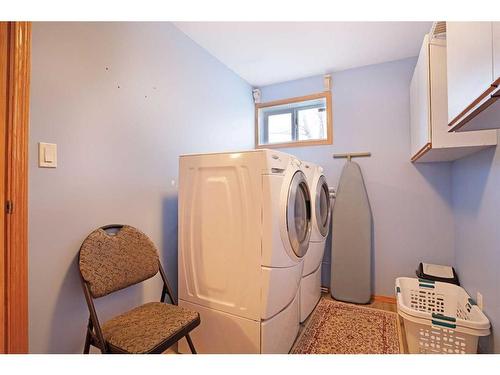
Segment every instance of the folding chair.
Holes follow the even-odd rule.
[[[88,355],[91,345],[100,349],[102,353],[161,353],[185,336],[192,353],[197,353],[188,333],[200,324],[200,318],[197,312],[177,306],[154,244],[145,234],[132,226],[112,224],[96,229],[83,241],[79,253],[79,269],[84,293],[90,314],[88,322],[85,344],[83,353]],[[163,286],[160,302],[150,302],[137,307],[113,318],[101,325],[98,319],[93,300],[147,280],[159,273],[163,281]],[[165,298],[167,293],[172,304],[165,303]]]

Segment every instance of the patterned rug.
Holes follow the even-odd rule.
[[[292,350],[292,354],[400,354],[400,344],[397,317],[396,313],[334,301],[329,299],[322,298],[315,309],[298,341]]]

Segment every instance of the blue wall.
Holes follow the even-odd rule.
[[[33,34],[30,142],[29,255],[30,351],[36,353],[76,353],[82,350],[88,314],[79,281],[76,258],[81,242],[91,230],[107,223],[126,223],[136,226],[149,235],[159,248],[168,277],[175,288],[177,279],[177,192],[178,154],[253,148],[253,101],[249,85],[169,23],[33,23]],[[159,299],[161,288],[158,277],[151,282],[97,301],[99,311],[104,319],[144,301]],[[39,141],[58,143],[58,169],[38,169],[37,164],[37,145]]]
[[[79,283],[75,260],[80,243],[93,228],[111,222],[131,223],[145,231],[159,247],[168,274],[175,287],[177,274],[177,156],[183,153],[253,148],[253,105],[250,86],[169,23],[34,23],[33,31],[30,156],[30,350],[35,353],[78,352],[82,349],[87,312]],[[486,312],[493,324],[500,323],[500,298],[498,294],[500,255],[500,232],[497,228],[500,209],[500,151],[490,149],[454,163],[420,165],[410,164],[409,107],[409,82],[416,60],[409,59],[333,73],[334,145],[284,149],[300,158],[324,166],[330,186],[336,187],[344,161],[331,159],[335,152],[372,151],[373,157],[358,160],[363,171],[373,211],[375,233],[374,294],[391,296],[395,276],[413,276],[418,261],[456,265],[463,284],[474,297],[477,289],[484,294]],[[144,301],[158,299],[159,284],[157,280],[98,302],[98,309],[104,318]],[[309,94],[324,90],[322,75],[261,88],[264,101]],[[40,141],[58,143],[59,165],[57,169],[37,169],[37,145]],[[495,334],[492,339],[482,341],[483,350],[500,352],[500,344]],[[327,250],[324,262],[323,282],[328,285],[330,264]]]
[[[409,102],[409,83],[416,62],[413,58],[334,73],[332,77],[333,117],[333,145],[283,149],[303,159],[324,166],[328,182],[332,187],[337,187],[344,160],[332,159],[332,153],[371,151],[372,158],[357,159],[363,172],[374,218],[374,294],[379,295],[393,295],[394,279],[399,276],[413,276],[419,261],[443,264],[454,264],[454,222],[451,207],[451,165],[447,163],[420,165],[410,163]],[[263,102],[267,101],[323,91],[323,76],[309,78],[263,87],[262,92]],[[323,266],[323,283],[329,286],[329,251],[326,251]]]
[[[455,220],[456,266],[462,284],[474,299],[478,290],[483,295],[484,303],[484,311],[493,325],[493,336],[480,341],[482,351],[500,353],[500,333],[496,327],[500,327],[500,219],[500,151],[498,147],[486,150],[453,163],[452,170],[452,183],[453,205]]]
[[[498,291],[500,284],[500,232],[499,228],[500,198],[500,150],[491,148],[452,163],[411,164],[409,160],[410,153],[409,118],[409,82],[415,63],[414,58],[349,70],[333,74],[333,108],[334,140],[332,146],[298,147],[284,150],[304,159],[324,166],[329,184],[336,188],[344,161],[331,159],[332,153],[354,151],[371,151],[373,155],[370,159],[358,159],[364,174],[374,216],[375,242],[374,255],[375,295],[391,295],[394,278],[398,276],[413,276],[418,261],[455,265],[463,286],[475,299],[477,290],[483,294],[485,312],[493,326],[493,335],[480,341],[480,351],[500,353],[500,334],[495,333],[495,326],[500,325],[500,295]],[[323,91],[323,76],[318,76],[262,87],[263,102]],[[323,264],[323,284],[329,286],[330,256],[328,243]]]

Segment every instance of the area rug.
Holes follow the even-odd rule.
[[[303,333],[292,350],[292,354],[400,354],[400,344],[397,317],[396,313],[334,301],[326,298],[322,298],[307,323]]]

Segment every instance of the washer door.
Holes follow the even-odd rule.
[[[289,189],[287,203],[287,230],[290,243],[293,251],[299,257],[303,257],[306,253],[308,248],[311,231],[311,203],[310,194],[305,176],[302,171],[297,171],[292,178]]]
[[[315,217],[318,229],[322,236],[326,237],[328,234],[331,211],[328,185],[324,176],[321,176],[318,181],[316,192],[315,203]]]

